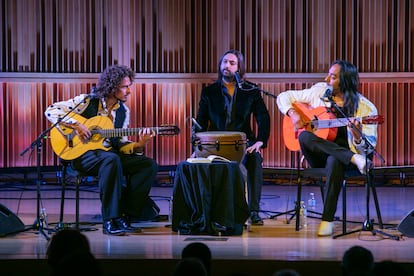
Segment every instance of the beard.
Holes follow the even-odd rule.
[[[227,71],[226,69],[221,71],[222,77],[223,80],[227,82],[233,82],[235,81],[234,76],[234,74],[228,70]]]

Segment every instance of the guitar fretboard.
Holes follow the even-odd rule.
[[[320,129],[328,128],[332,128],[346,126],[351,119],[351,121],[355,118],[335,118],[337,119],[318,120],[314,120],[311,122],[315,128]]]
[[[126,129],[122,128],[116,128],[114,129],[95,129],[91,130],[92,135],[93,134],[98,134],[102,136],[102,137],[109,138],[115,137],[130,136],[137,135],[142,128],[130,128]],[[158,134],[164,130],[168,131],[171,128],[167,127],[148,127],[157,134]]]

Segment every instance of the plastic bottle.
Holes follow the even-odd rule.
[[[42,224],[43,227],[46,228],[48,227],[48,219],[46,211],[46,208],[41,208],[40,216],[40,220],[39,225]]]
[[[299,219],[300,221],[300,228],[306,228],[307,226],[307,213],[306,206],[304,202],[305,201],[300,201]]]
[[[173,207],[173,196],[171,196],[168,202],[169,203],[168,218],[169,223],[172,223]]]
[[[315,210],[316,208],[316,201],[314,193],[310,193],[309,195],[308,204],[307,206],[309,210]]]

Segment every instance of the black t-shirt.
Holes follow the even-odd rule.
[[[341,127],[338,127],[338,132],[336,137],[334,141],[337,144],[348,149],[349,149],[348,141],[347,136],[347,127],[345,126]],[[336,111],[334,107],[332,110],[332,111],[338,119],[339,118],[343,118],[342,114],[341,113]]]

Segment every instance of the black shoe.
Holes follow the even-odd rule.
[[[251,212],[250,221],[251,219],[251,224],[254,225],[264,225],[264,223],[262,219],[258,214],[257,212]]]
[[[116,221],[111,219],[112,220],[105,221],[103,224],[103,234],[109,235],[113,235],[120,236],[125,235],[125,231],[120,227]]]
[[[142,231],[142,229],[138,227],[135,227],[131,225],[129,217],[127,215],[123,215],[115,221],[117,222],[117,223],[121,229],[128,233],[141,233]]]

